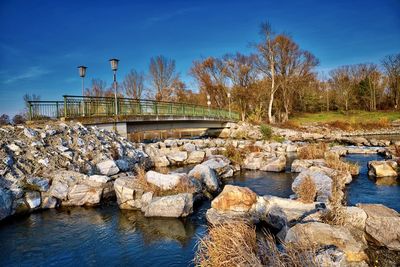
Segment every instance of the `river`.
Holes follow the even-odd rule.
[[[193,265],[193,260],[198,239],[206,234],[207,228],[204,214],[210,205],[209,201],[196,208],[194,214],[185,219],[145,218],[139,211],[121,211],[116,204],[109,204],[94,208],[74,208],[51,210],[34,213],[26,217],[14,218],[0,224],[0,266],[147,266],[184,266]],[[370,160],[383,158],[376,155],[349,155],[346,160],[359,163],[361,170],[360,174],[347,188],[347,196],[349,204],[364,202],[381,203],[400,211],[400,186],[398,182],[390,185],[378,185],[368,177],[366,164]],[[269,194],[287,198],[292,194],[291,183],[296,175],[288,172],[284,173],[272,173],[253,171],[245,171],[228,180],[228,184],[247,186],[259,194]],[[188,167],[179,171],[187,171]]]

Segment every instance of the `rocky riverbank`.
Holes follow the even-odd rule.
[[[283,241],[295,243],[308,239],[319,247],[335,246],[324,259],[329,264],[343,266],[348,263],[363,265],[368,259],[366,252],[372,246],[383,247],[392,251],[400,251],[400,217],[397,212],[381,205],[361,204],[352,207],[346,206],[344,192],[346,185],[352,181],[352,176],[358,174],[358,168],[342,161],[341,157],[351,153],[379,153],[388,157],[387,161],[373,161],[369,163],[370,175],[378,182],[398,179],[397,148],[389,141],[342,137],[318,136],[314,134],[298,133],[296,138],[283,134],[293,130],[272,129],[275,134],[282,134],[287,139],[276,141],[263,140],[259,128],[248,124],[237,124],[222,132],[222,138],[167,140],[149,144],[133,143],[116,134],[93,127],[86,127],[78,123],[55,123],[30,126],[9,126],[0,128],[0,153],[2,160],[0,164],[0,220],[12,215],[25,214],[36,210],[66,206],[94,206],[106,201],[117,201],[121,209],[141,210],[146,217],[185,217],[192,213],[196,202],[206,199],[213,199],[206,216],[212,226],[239,220],[250,224],[264,223]],[[289,199],[270,196],[260,196],[249,189],[225,184],[224,180],[243,169],[276,172],[281,172],[287,169],[289,155],[298,155],[290,166],[291,171],[298,173],[292,184],[293,196]],[[192,164],[192,170],[187,173],[166,172],[159,168]]]

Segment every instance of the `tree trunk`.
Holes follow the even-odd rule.
[[[268,108],[268,117],[269,123],[273,124],[275,122],[272,116],[272,109],[274,98],[274,92],[272,91],[270,95],[270,98]]]

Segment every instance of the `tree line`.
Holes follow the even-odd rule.
[[[338,110],[347,111],[353,109],[373,111],[399,108],[400,88],[400,53],[387,56],[381,60],[380,64],[372,63],[366,63],[342,66],[333,69],[326,75],[317,72],[316,68],[319,64],[319,60],[309,51],[302,49],[289,34],[275,32],[269,23],[263,23],[260,28],[260,38],[258,42],[252,45],[253,53],[246,55],[239,53],[227,54],[221,57],[207,57],[194,61],[188,73],[194,78],[198,88],[196,92],[188,89],[186,84],[182,81],[175,67],[175,60],[167,58],[161,55],[151,58],[147,74],[133,70],[128,73],[118,88],[120,95],[136,99],[145,98],[167,101],[175,101],[202,104],[206,106],[208,94],[211,99],[211,106],[227,109],[230,101],[232,109],[240,113],[243,120],[261,121],[266,119],[271,123],[287,121],[290,115],[297,112],[312,112]],[[103,96],[113,96],[113,89],[106,89],[106,83],[94,78],[91,88],[86,91],[86,95]]]

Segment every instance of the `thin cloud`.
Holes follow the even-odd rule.
[[[178,16],[194,11],[198,9],[199,8],[192,7],[194,8],[184,8],[176,10],[176,11],[161,15],[151,17],[146,20],[146,25],[149,26],[154,25],[154,24],[166,21]]]
[[[17,82],[28,79],[32,79],[37,78],[44,75],[49,73],[51,71],[49,71],[38,66],[34,66],[29,68],[24,72],[16,75],[14,75],[3,81],[4,84],[8,84]]]

